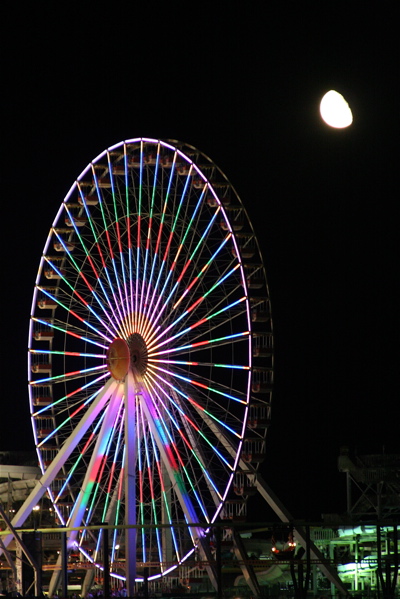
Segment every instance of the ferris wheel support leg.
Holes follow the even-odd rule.
[[[129,370],[125,378],[124,392],[125,400],[125,444],[126,448],[125,455],[124,480],[125,500],[125,525],[136,525],[136,468],[137,454],[136,431],[136,404],[138,399],[139,389],[131,371]],[[136,528],[126,528],[125,533],[125,547],[126,587],[128,596],[133,598],[135,589],[136,567],[136,542],[137,532]]]
[[[232,530],[234,542],[234,549],[235,555],[242,570],[243,575],[254,596],[257,597],[261,597],[262,595],[259,583],[253,567],[247,563],[249,560],[243,541],[237,529],[233,528]]]
[[[99,471],[101,467],[102,461],[106,452],[109,440],[112,434],[119,405],[119,403],[122,398],[122,390],[116,386],[110,399],[108,408],[100,430],[97,437],[96,444],[91,457],[79,494],[68,521],[68,526],[72,528],[80,526],[84,520],[84,516],[93,487],[96,482]],[[78,530],[72,530],[67,536],[67,544],[69,550],[72,547],[78,534]]]
[[[88,569],[85,574],[85,576],[82,585],[81,591],[81,595],[82,597],[86,597],[88,593],[91,589],[95,581],[95,569]]]
[[[322,554],[312,541],[308,541],[306,532],[301,526],[296,526],[295,530],[296,536],[303,547],[307,550],[309,549],[312,558],[318,561],[318,567],[325,576],[339,591],[343,595],[348,596],[349,594],[339,577],[336,571],[326,560]],[[263,498],[270,506],[282,522],[293,522],[293,518],[290,513],[269,487],[260,474],[257,472],[256,480],[257,490]],[[249,465],[241,461],[239,466],[245,470],[249,470]]]
[[[101,463],[101,458],[104,453],[115,419],[118,406],[119,391],[118,387],[114,386],[108,409],[100,431],[98,435],[96,443],[78,498],[68,522],[69,527],[79,527],[82,523],[91,489],[97,476]],[[49,596],[53,596],[60,584],[60,572],[55,570],[51,578],[49,586]],[[78,531],[74,530],[67,535],[67,547],[71,548],[77,537]],[[61,554],[57,561],[57,565],[61,565]],[[104,530],[102,534],[107,534],[108,531]]]
[[[90,426],[93,421],[98,415],[104,407],[111,393],[117,384],[113,379],[110,379],[99,393],[91,406],[87,412],[68,439],[64,443],[57,455],[20,508],[11,523],[15,527],[22,526],[34,507],[45,493],[62,467]],[[5,549],[15,536],[11,533],[2,539]],[[0,555],[4,552],[0,546]]]

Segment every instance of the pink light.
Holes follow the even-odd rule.
[[[84,305],[87,306],[88,306],[88,302],[85,300],[84,299],[76,290],[73,290],[73,291]]]
[[[199,342],[191,344],[190,343],[190,347],[199,347],[197,346],[207,345],[209,342],[209,340],[204,341],[200,342]]]
[[[103,268],[106,268],[106,265],[101,248],[99,244],[100,243],[96,243],[96,245],[102,264]]]
[[[188,308],[186,312],[189,313],[194,309],[204,300],[204,295],[197,300],[197,301],[193,303],[191,307]]]
[[[152,217],[149,218],[148,230],[146,246],[146,251],[148,251],[150,246],[151,233],[152,227]]]
[[[116,222],[116,226],[118,242],[119,251],[122,255],[123,251],[121,241],[120,230],[119,223],[118,219]]]
[[[86,405],[84,402],[83,404],[74,411],[70,416],[70,420],[76,416]]]
[[[106,236],[109,249],[110,253],[110,256],[111,260],[114,260],[114,256],[113,252],[110,238],[109,231],[110,230],[106,229]]]
[[[99,275],[96,268],[90,255],[88,253],[87,257],[94,273],[97,279],[99,279]]]
[[[129,214],[126,218],[126,226],[128,241],[128,249],[131,250],[131,238],[130,223],[130,219]]]
[[[202,319],[196,323],[190,326],[190,330],[191,328],[192,330],[197,327],[206,322],[207,322],[208,319],[206,318],[204,318]]]
[[[93,289],[89,282],[85,276],[82,271],[79,271],[80,276],[82,277],[90,291],[93,292]]]
[[[170,247],[174,233],[173,230],[170,234],[167,244],[164,256],[164,260],[165,262],[167,255],[168,257]]]
[[[163,222],[161,222],[160,225],[159,231],[158,235],[157,240],[155,251],[155,255],[158,255],[160,242],[161,242],[161,235],[163,227]]]

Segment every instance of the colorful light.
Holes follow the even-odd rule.
[[[40,311],[35,300],[32,311],[32,331],[47,330],[52,333],[30,341],[30,396],[34,426],[38,431],[49,423],[51,433],[36,438],[39,455],[45,469],[44,456],[73,437],[74,427],[83,423],[92,404],[109,382],[105,358],[114,339],[123,339],[130,348],[130,370],[134,381],[123,390],[118,386],[118,398],[104,397],[104,411],[94,420],[62,469],[66,473],[53,496],[55,505],[83,479],[86,483],[69,516],[69,523],[107,521],[116,527],[112,534],[111,563],[118,558],[119,528],[124,522],[125,482],[131,462],[127,450],[136,452],[137,497],[138,553],[141,561],[164,560],[167,553],[174,554],[179,565],[194,553],[182,545],[182,536],[176,524],[185,520],[194,543],[205,531],[191,528],[191,522],[211,523],[217,517],[232,482],[247,416],[251,376],[251,319],[247,286],[232,227],[227,229],[229,214],[213,186],[213,175],[234,197],[234,192],[212,164],[203,173],[196,164],[195,152],[188,154],[168,143],[142,138],[115,145],[97,157],[81,175],[71,189],[52,228],[47,246],[56,240],[58,256],[52,257],[46,249],[37,281],[37,292],[50,301]],[[134,397],[135,440],[133,446],[125,446],[125,391]],[[41,274],[46,262],[59,277],[48,284]],[[31,373],[31,365],[44,363],[48,368],[46,376]],[[75,533],[83,555],[86,533]],[[90,560],[96,564],[102,532],[97,534],[97,550]],[[161,574],[172,570],[160,564]],[[206,202],[212,194],[217,202]],[[168,535],[168,551],[164,544]]]

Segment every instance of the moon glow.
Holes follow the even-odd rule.
[[[347,102],[341,94],[333,90],[329,90],[323,97],[320,104],[320,113],[323,120],[330,126],[336,128],[345,128],[352,124],[353,120],[352,112]]]

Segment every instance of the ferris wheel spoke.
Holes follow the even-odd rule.
[[[185,200],[187,190],[186,186],[183,191],[177,211],[176,217],[171,229],[166,247],[165,247],[163,259],[160,263],[158,275],[150,302],[149,299],[150,285],[148,285],[148,289],[146,295],[146,301],[144,305],[140,305],[143,310],[143,316],[147,317],[148,314],[152,311],[156,311],[159,302],[163,295],[165,288],[168,283],[172,273],[171,268],[165,278],[163,286],[161,291],[158,295],[158,299],[153,310],[153,307],[155,296],[159,287],[159,283],[162,279],[162,275],[170,254],[170,249],[175,230],[176,224],[182,204]],[[148,256],[148,248],[150,237],[148,233],[146,249],[146,261]],[[149,233],[150,233],[152,221],[152,205],[151,209],[151,214],[149,222]],[[174,168],[174,163],[171,169],[170,182]],[[158,158],[157,159],[155,178],[157,174]],[[152,268],[150,273],[154,274],[154,269]],[[146,282],[145,277],[143,282]],[[152,199],[152,203],[153,205],[153,197]]]
[[[103,337],[108,342],[109,338],[95,326],[89,322],[81,316],[74,310],[64,304],[59,297],[53,294],[47,290],[43,287],[37,287],[41,292],[53,302],[59,306],[85,326],[89,328],[96,333],[99,337]]]
[[[32,318],[33,321],[47,326],[52,329],[59,331],[76,339],[79,339],[84,342],[92,344],[107,350],[108,346],[103,345],[103,344],[96,341],[87,337],[85,337],[67,329],[65,326],[61,327],[57,325],[49,323],[41,319],[36,318]]]
[[[126,323],[128,319],[127,314],[125,307],[125,302],[123,292],[120,283],[119,278],[119,274],[117,268],[117,266],[114,255],[112,256],[111,261],[114,273],[115,281],[119,298],[119,304],[118,301],[118,297],[117,300],[118,312],[119,312],[122,323]],[[112,282],[108,279],[110,284]],[[114,287],[111,288],[114,290]],[[115,293],[112,294],[115,295]]]
[[[170,344],[184,334],[188,337],[190,336],[190,340],[194,345],[198,342],[204,341],[204,337],[218,334],[218,331],[225,331],[231,329],[232,322],[246,313],[245,310],[241,311],[228,311],[228,306],[215,313],[205,313],[203,317],[197,322],[178,333],[172,338],[170,338]],[[214,321],[212,327],[211,324],[212,316],[223,316],[225,318]],[[164,342],[153,348],[155,350],[167,344]],[[149,356],[149,361],[154,361],[152,357],[154,355],[153,352]],[[240,299],[235,302],[236,306],[243,301]],[[237,338],[233,343],[240,341]],[[205,324],[209,328],[204,328]],[[213,347],[219,346],[221,344],[218,344]]]
[[[116,552],[119,545],[118,541],[119,539],[119,534],[118,527],[121,522],[120,519],[120,512],[122,503],[123,489],[124,461],[122,458],[122,465],[119,474],[117,482],[114,489],[113,496],[113,505],[115,502],[114,517],[109,519],[105,521],[113,522],[115,527],[113,533],[113,537],[111,559],[112,565],[116,560]],[[123,457],[125,453],[123,449]]]
[[[37,443],[37,448],[44,447],[47,442],[56,436],[60,436],[60,434],[66,427],[68,425],[75,421],[77,416],[91,404],[96,398],[99,392],[99,390],[94,393],[88,397],[86,397],[78,402],[75,406],[70,405],[68,409],[70,413],[69,416],[53,429],[51,433],[44,438],[41,442]],[[37,417],[41,415],[40,413],[35,413],[33,417]],[[102,379],[103,378],[108,375],[103,375]],[[59,411],[59,414],[62,414],[62,411]],[[100,380],[101,379],[96,379],[96,382]],[[79,391],[82,389],[80,387]]]
[[[54,272],[56,272],[60,279],[62,279],[66,284],[69,287],[79,300],[83,306],[85,306],[90,312],[102,325],[112,336],[113,333],[108,326],[87,301],[83,297],[67,280],[65,276],[49,258],[45,256],[45,259],[49,265],[50,265]],[[93,293],[93,297],[97,297],[97,294]],[[107,337],[103,334],[104,338]]]
[[[191,522],[197,522],[198,518],[197,514],[189,495],[179,465],[180,457],[176,450],[171,436],[163,420],[157,412],[156,407],[150,398],[147,392],[142,389],[142,396],[144,400],[142,405],[150,428],[155,440],[163,462],[168,472],[170,480],[172,481],[174,493],[175,493],[188,521]]]
[[[215,283],[201,296],[195,301],[183,312],[171,323],[165,328],[162,331],[157,337],[149,341],[149,350],[157,343],[157,347],[164,345],[167,341],[160,344],[158,343],[161,337],[162,337],[182,320],[190,315],[191,312],[198,308],[201,303],[206,299],[206,297],[214,291],[229,277],[241,266],[237,264],[229,271]]]
[[[84,282],[88,290],[95,299],[105,315],[110,321],[109,314],[100,298],[98,294],[88,280],[74,258],[68,247],[56,230],[55,229],[55,234],[63,247],[71,263]],[[73,225],[76,234],[84,251],[86,260],[88,260],[96,280],[99,283],[103,293],[105,291],[102,283],[100,274],[90,254],[87,249],[82,237],[79,232],[79,227],[75,224],[75,220],[69,209],[67,204],[63,204],[68,215],[70,221]],[[91,224],[92,220],[90,212],[86,204],[86,201],[82,193],[81,198],[86,210],[86,216]],[[104,262],[103,256],[101,253],[102,262]],[[86,306],[86,302],[80,298],[83,302]],[[108,299],[106,292],[105,296],[108,301]]]
[[[162,470],[162,465],[154,436],[151,434],[152,447],[157,469],[159,484],[160,482],[160,495],[162,507],[162,511],[163,523],[169,524],[170,529],[163,529],[163,535],[170,535],[178,561],[180,560],[180,549],[177,540],[177,535],[172,516],[169,504],[167,493],[164,482],[164,476]],[[163,562],[165,560],[163,554]]]
[[[118,278],[118,274],[116,270],[115,261],[113,261],[113,268],[116,281],[116,285],[119,293],[119,299],[117,296],[115,288],[110,276],[109,270],[106,266],[103,270],[106,277],[106,281],[108,285],[109,293],[104,284],[104,282],[100,279],[98,281],[111,312],[112,320],[110,316],[110,320],[114,328],[117,329],[117,323],[126,331],[126,318],[123,314],[123,309],[121,312],[121,296]],[[114,303],[112,305],[109,295],[110,291]]]
[[[221,400],[219,396],[224,397],[228,400],[233,400],[235,403],[246,404],[246,399],[240,399],[244,396],[243,392],[237,391],[231,386],[227,387],[216,379],[214,384],[218,389],[209,386],[209,381],[213,382],[210,377],[205,377],[200,374],[196,374],[196,380],[190,379],[184,375],[164,369],[160,368],[156,369],[151,369],[152,374],[169,386],[187,400],[191,402],[198,403],[186,392],[182,391],[181,387],[176,387],[172,382],[173,379],[177,385],[182,380],[186,383],[184,387],[186,390],[192,386],[197,388],[191,390],[199,402],[199,396],[202,396],[206,405],[209,404],[208,409],[212,406],[214,410],[219,410],[223,405],[224,415],[226,416],[227,405],[224,400]],[[235,435],[239,436],[238,432],[231,428],[223,421],[220,423]],[[227,389],[238,392],[236,397],[231,394],[226,392]],[[160,372],[168,373],[169,378],[165,379]],[[210,416],[219,422],[219,420],[215,414]],[[241,418],[236,422],[242,424]],[[250,373],[247,368],[247,379]],[[215,395],[210,394],[212,390]]]
[[[192,404],[198,405],[203,411],[207,412],[206,408],[203,408],[186,393],[177,386],[172,384],[169,380],[167,380],[158,373],[154,373],[154,376],[160,380],[169,388],[174,391],[187,400]],[[203,390],[211,390],[215,393],[223,396],[234,401],[241,403],[245,403],[245,402],[228,394],[216,390],[208,387],[200,383],[196,385],[194,382],[177,375],[171,377],[185,380],[190,383],[201,388]],[[231,434],[241,440],[241,434],[215,415],[210,415],[219,425]],[[185,412],[183,417],[187,418],[187,412]]]
[[[191,282],[183,292],[179,298],[172,307],[173,310],[175,310],[185,298],[192,289],[194,285],[198,285],[200,281],[202,276],[204,275],[211,264],[216,258],[222,249],[229,239],[231,235],[228,235],[223,241],[220,246],[211,258],[206,263],[192,280]]]
[[[171,348],[164,350],[160,351],[156,351],[152,350],[150,356],[151,357],[174,353],[185,353],[189,350],[202,350],[206,346],[211,346],[216,347],[224,345],[234,342],[233,340],[240,341],[249,336],[250,332],[248,331],[241,332],[217,338],[204,340],[178,347]]]
[[[127,304],[130,308],[130,313],[133,314],[134,299],[133,298],[133,275],[132,254],[131,231],[129,199],[129,170],[127,150],[127,146],[124,142],[123,147],[124,175],[124,196],[120,195],[119,199],[122,207],[125,206],[125,214],[123,210],[123,222],[125,223],[126,241],[126,247],[128,255],[129,285],[129,300],[127,297]],[[110,173],[112,169],[110,161],[110,156],[108,153]]]
[[[35,379],[35,384],[43,384],[47,383],[49,384],[62,383],[68,380],[73,380],[78,378],[89,373],[93,373],[106,368],[106,365],[102,364],[102,365],[70,372],[59,375],[55,375],[50,377],[46,377],[41,379]]]
[[[178,287],[182,281],[185,274],[188,268],[192,263],[196,255],[204,242],[218,215],[219,209],[217,209],[204,231],[194,250],[178,275],[175,283],[169,295],[160,308],[159,305],[162,299],[164,292],[164,287],[156,303],[154,313],[157,315],[153,321],[153,327],[157,324],[166,308],[171,306],[170,302],[177,291]],[[179,254],[180,254],[184,242],[193,224],[194,214],[184,234],[183,239],[179,246],[174,260],[172,263],[170,273],[174,272]],[[202,195],[196,206],[195,215],[201,203]],[[172,306],[172,310],[179,304],[181,300],[179,300],[177,305],[176,302]]]
[[[107,411],[103,411],[100,415],[97,421],[94,425],[94,427],[88,438],[79,453],[74,462],[71,466],[68,474],[65,479],[65,481],[58,492],[57,496],[54,501],[56,505],[58,501],[61,498],[71,482],[77,470],[84,462],[96,436],[101,426]],[[94,399],[95,395],[89,399]]]
[[[161,372],[168,375],[173,379],[177,379],[195,387],[197,387],[205,391],[208,391],[221,396],[227,399],[232,400],[238,403],[247,404],[246,400],[241,399],[230,394],[222,390],[200,382],[200,381],[180,375],[176,372],[159,367],[156,369],[152,369],[153,374],[161,378],[164,382],[168,382],[163,378],[161,376]]]
[[[173,309],[176,309],[184,298],[185,298],[194,285],[198,283],[201,278],[224,247],[231,237],[230,232],[222,241],[218,248],[214,253],[205,263],[200,270],[194,277],[191,282],[184,291],[179,298],[173,305]],[[191,256],[191,260],[187,264],[191,263],[193,259]],[[200,246],[200,242],[196,248],[196,250]]]
[[[217,424],[213,418],[205,411],[199,405],[193,404],[195,408],[204,420],[207,425],[212,432],[217,436],[226,454],[230,456],[234,462],[234,470],[235,468],[239,453],[236,446],[232,443],[226,435],[222,434]]]
[[[55,428],[45,437],[41,441],[36,444],[37,448],[43,447],[53,438],[59,436],[60,432],[62,432],[65,426],[66,425],[71,423],[77,416],[81,412],[86,408],[87,404],[94,400],[97,394],[97,392],[91,396],[85,401],[79,403],[75,410],[71,412],[70,416],[69,416]],[[34,414],[34,418],[40,416],[40,414]]]
[[[147,561],[146,554],[146,538],[144,525],[145,521],[144,504],[145,504],[144,483],[144,470],[142,454],[140,450],[141,438],[138,434],[138,448],[137,452],[138,458],[138,478],[139,498],[138,496],[139,504],[138,514],[139,516],[139,522],[142,526],[141,530],[142,550],[142,561],[145,562]],[[137,420],[141,420],[140,415]]]
[[[215,498],[222,499],[222,496],[217,484],[213,479],[209,471],[206,460],[202,458],[203,446],[200,451],[201,437],[199,434],[197,442],[193,433],[196,432],[196,428],[191,426],[184,418],[182,421],[182,426],[178,426],[176,419],[171,417],[171,419],[175,424],[177,431],[187,447],[190,451],[190,456],[193,458],[200,468],[201,474],[207,482],[208,490],[212,489],[212,493]],[[209,517],[202,501],[198,499],[198,504],[202,512],[206,519]],[[195,485],[191,482],[190,486],[194,489]],[[182,432],[182,427],[186,431]]]
[[[217,485],[212,478],[208,466],[208,460],[205,455],[205,451],[200,439],[187,419],[183,417],[182,424],[189,441],[193,449],[193,454],[199,464],[207,485],[208,492],[213,499],[214,505],[218,506],[222,499],[221,492]],[[172,394],[180,412],[185,413],[179,396],[173,389]]]
[[[148,478],[152,487],[154,486],[153,480],[155,472],[150,470],[150,447],[146,440],[146,434],[148,430],[151,441],[151,453],[153,457],[153,467],[155,462],[158,479],[158,483],[160,487],[159,494],[159,499],[161,510],[162,523],[170,526],[169,531],[156,529],[158,555],[160,556],[160,561],[165,561],[162,551],[162,536],[167,534],[171,535],[171,538],[178,561],[180,552],[173,520],[167,495],[167,491],[164,484],[164,477],[162,471],[162,467],[156,443],[154,437],[147,426],[141,405],[139,417],[141,424],[142,435],[139,441],[138,462],[139,486],[139,519],[142,526],[145,522],[145,513],[144,509],[145,495],[144,487],[145,485],[145,476],[143,466],[144,459],[147,459],[148,469]],[[147,562],[146,534],[144,526],[141,529],[142,542],[143,562]],[[152,493],[152,506],[154,514],[154,520],[157,525],[158,518],[155,504],[155,494],[153,488]],[[145,442],[146,454],[142,459],[142,453],[139,446]],[[161,569],[164,570],[164,565]]]
[[[183,277],[184,272],[187,268],[189,266],[190,260],[188,261],[181,274],[175,282],[169,295],[160,308],[159,305],[164,295],[165,291],[170,279],[176,268],[177,263],[187,238],[190,232],[193,228],[194,221],[203,200],[204,191],[197,201],[192,214],[188,223],[184,230],[183,236],[177,246],[176,252],[171,264],[169,272],[167,276],[162,290],[154,307],[154,313],[159,315],[153,321],[153,326],[157,323],[165,309],[170,303],[170,301]],[[213,220],[210,222],[204,235],[205,235],[212,225]],[[216,213],[214,218],[216,218]]]
[[[196,433],[203,438],[203,439],[210,447],[228,469],[232,468],[228,461],[226,459],[218,450],[215,443],[207,437],[186,413],[178,408],[178,410],[185,420],[186,419]],[[183,435],[180,427],[165,403],[161,398],[161,397],[157,391],[157,395],[161,402],[171,421],[181,436]],[[153,382],[160,392],[167,397],[167,401],[177,408],[170,396],[168,396],[162,385],[153,379]],[[167,383],[168,387],[185,397],[185,395],[179,388]],[[197,456],[187,439],[184,439],[191,452],[196,460]],[[166,383],[164,379],[162,383]]]
[[[237,306],[246,300],[246,297],[243,297],[215,312],[210,314],[204,314],[201,319],[187,327],[179,331],[179,332],[160,343],[158,343],[153,349],[158,349],[168,343],[170,344],[181,336],[193,331],[198,327],[210,321],[214,318],[228,311]],[[189,315],[189,311],[187,311],[181,315],[175,324],[185,317]],[[221,326],[228,321],[228,315],[226,322],[219,322],[217,326]],[[164,330],[165,333],[172,328],[172,324]],[[152,352],[152,347],[150,342],[149,347],[150,352]],[[162,335],[155,339],[155,342],[159,340]],[[208,332],[213,329],[209,327]],[[229,320],[231,322],[232,317]]]
[[[110,230],[112,226],[111,219],[107,220],[106,211],[106,205],[103,198],[94,166],[92,164],[92,173],[99,202],[103,227],[106,239],[106,247],[112,264],[120,302],[120,305],[125,321],[127,317],[127,313],[125,310],[125,298],[119,280],[119,275],[115,258],[115,255],[111,241]],[[109,177],[113,177],[111,173]]]
[[[126,267],[123,246],[121,229],[124,225],[125,216],[121,222],[118,212],[117,203],[117,190],[115,186],[115,180],[111,163],[110,153],[107,151],[107,156],[108,168],[110,179],[112,199],[112,203],[114,211],[114,217],[118,248],[120,258],[121,268],[123,279],[123,285],[125,293],[125,301],[128,307],[127,312],[133,312],[129,308],[129,299],[132,293],[131,284],[132,279],[131,260],[131,251],[129,257],[129,264],[128,268]],[[127,190],[128,182],[128,171],[126,162],[124,159],[124,172],[125,190]],[[130,289],[128,291],[128,280],[129,284]]]
[[[134,302],[135,306],[135,318],[134,325],[137,326],[137,318],[139,306],[139,288],[140,276],[141,232],[142,205],[143,183],[144,154],[143,147],[143,141],[140,142],[140,156],[139,179],[139,187],[137,199],[136,218],[137,233],[136,234],[136,256],[135,291],[135,298]]]
[[[120,301],[116,294],[113,282],[112,282],[108,268],[105,267],[103,270],[106,276],[107,283],[113,299],[115,308],[111,307],[111,311],[113,316],[114,323],[118,323],[120,327],[126,334],[127,330],[127,325],[126,320],[123,315],[121,311],[120,305]],[[104,292],[108,299],[108,303],[111,305],[110,299],[108,297],[107,291]]]
[[[125,262],[124,253],[122,245],[120,225],[116,205],[116,193],[114,183],[114,179],[112,171],[109,164],[109,172],[111,187],[112,198],[112,202],[114,209],[114,218],[115,226],[117,237],[117,241],[119,256],[120,261],[123,284],[125,304],[127,304],[129,296],[127,281],[128,278],[131,278],[130,273],[126,269]],[[125,313],[125,319],[128,312],[129,314],[129,308]]]
[[[165,221],[168,205],[170,200],[172,183],[175,171],[175,161],[171,168],[171,170],[164,200],[161,218],[159,226],[155,250],[155,260],[159,263],[158,270],[158,274],[154,285],[151,299],[148,302],[148,308],[147,313],[151,313],[153,306],[155,297],[158,291],[160,283],[163,273],[170,246],[172,240],[173,230],[170,231],[169,240],[164,251],[164,259],[161,260],[162,246],[161,248],[162,234],[164,230]],[[182,195],[182,202],[187,190],[186,185]],[[154,268],[151,269],[151,281],[154,273]]]
[[[73,356],[78,357],[97,358],[105,360],[107,356],[104,354],[94,354],[81,352],[77,352],[61,351],[56,350],[34,349],[30,349],[29,352],[34,355],[54,355]]]
[[[140,411],[140,423],[142,431],[142,442],[144,446],[144,455],[145,465],[147,468],[147,477],[150,490],[151,513],[151,521],[153,521],[155,525],[155,531],[157,542],[157,546],[159,561],[162,562],[162,555],[159,524],[158,520],[156,502],[156,498],[154,486],[153,471],[153,463],[150,457],[154,450],[151,446],[150,442],[153,438],[153,435],[146,434],[146,427],[143,416],[143,410]],[[143,507],[143,490],[142,488],[141,497],[141,507]],[[145,544],[143,548],[145,551]],[[148,561],[145,558],[144,561]],[[142,484],[143,482],[143,477],[142,478]]]
[[[74,257],[68,246],[68,243],[64,241],[61,235],[57,229],[53,229],[55,237],[57,238],[59,245],[63,250],[66,256],[77,272],[82,278],[90,290],[90,286],[91,287],[77,262]],[[88,261],[96,279],[99,279],[99,272],[90,254],[87,250],[78,231],[78,227],[74,224],[75,232],[79,237],[82,246],[85,252],[86,258]],[[64,206],[71,222],[74,223],[73,217],[68,209],[67,205]]]
[[[70,403],[63,408],[59,406],[62,405],[70,401],[72,397],[83,392],[86,389],[103,381],[105,377],[109,377],[109,373],[107,372],[98,377],[93,379],[84,385],[77,388],[71,392],[55,401],[50,403],[39,410],[32,412],[32,416],[35,417],[46,415],[46,412],[50,412],[56,408],[60,414],[65,410],[70,408]],[[85,401],[86,404],[90,403],[93,398],[98,394],[98,390]],[[35,381],[31,381],[30,384],[31,389],[38,386]]]
[[[85,517],[85,521],[90,522],[94,513],[94,509],[100,498],[99,496],[104,489],[104,501],[102,507],[101,514],[103,523],[112,521],[113,505],[112,499],[113,493],[113,488],[115,485],[115,475],[117,463],[118,451],[123,441],[123,420],[121,416],[123,409],[122,393],[119,389],[119,405],[114,420],[115,424],[112,428],[103,457],[102,462],[97,478],[96,486],[92,495],[91,504]],[[106,476],[104,473],[107,465],[109,470]]]
[[[108,440],[105,451],[100,461],[100,465],[91,495],[91,496],[84,513],[84,523],[86,524],[92,521],[96,510],[100,505],[104,496],[103,494],[104,484],[107,486],[107,477],[104,476],[105,469],[109,464],[111,458],[110,453],[111,444],[114,438],[113,428]],[[104,530],[100,532],[95,551],[97,553],[101,546],[101,535],[104,534]],[[106,500],[101,508],[103,518],[105,518]],[[110,482],[114,482],[112,478]],[[104,519],[101,521],[109,521]],[[105,500],[108,499],[106,495]]]
[[[151,358],[149,358],[149,363],[157,365],[158,364],[168,364],[180,366],[195,366],[202,368],[206,367],[219,368],[224,368],[230,370],[250,370],[250,366],[246,365],[230,364],[217,363],[198,361],[171,360],[165,359],[160,360]]]
[[[85,209],[86,214],[93,236],[95,243],[101,262],[102,273],[105,273],[108,285],[120,318],[122,321],[122,316],[118,306],[120,302],[116,297],[113,284],[111,281],[107,266],[105,260],[104,253],[101,249],[99,238],[97,234],[91,214],[81,187],[78,181],[78,187],[80,196],[79,198]],[[109,296],[104,286],[101,276],[96,274],[98,270],[92,265],[93,261],[79,230],[74,221],[72,220],[76,235],[92,268],[95,273],[98,282],[112,314],[113,318],[113,322],[117,322],[118,320],[113,306],[110,301]],[[108,252],[107,247],[104,251]]]
[[[145,248],[144,253],[144,261],[142,283],[142,291],[140,299],[139,320],[138,325],[141,329],[143,325],[143,320],[147,315],[147,308],[146,308],[150,291],[150,287],[151,277],[148,281],[148,264],[150,256],[150,245],[153,233],[153,216],[155,204],[155,198],[157,190],[157,178],[159,170],[160,158],[160,145],[158,143],[155,169],[151,195],[151,201],[149,211]],[[152,268],[151,273],[155,272]]]

